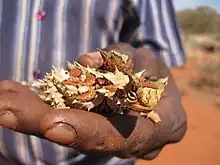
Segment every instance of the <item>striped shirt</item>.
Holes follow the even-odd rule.
[[[173,5],[171,0],[130,0],[131,6],[127,0],[0,0],[0,80],[11,79],[19,81],[34,81],[39,72],[43,75],[50,70],[51,66],[64,67],[66,60],[71,61],[77,59],[80,54],[94,50],[97,48],[103,48],[112,43],[116,43],[120,41],[127,42],[136,46],[151,46],[156,48],[156,53],[161,56],[169,67],[183,65],[185,61],[184,53],[180,38]],[[4,165],[8,164],[43,165],[76,165],[80,164],[85,165],[96,165],[100,164],[113,165],[134,164],[134,160],[130,160],[106,157],[92,157],[78,153],[72,149],[66,148],[39,138],[18,133],[0,127],[0,164]]]

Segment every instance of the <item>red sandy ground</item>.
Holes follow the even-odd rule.
[[[177,84],[180,90],[183,94],[182,99],[183,104],[187,113],[188,119],[188,129],[186,134],[184,138],[180,143],[167,146],[161,153],[158,158],[152,161],[143,161],[141,160],[136,164],[141,165],[203,165],[220,165],[220,109],[215,106],[214,100],[216,97],[212,92],[205,93],[189,86],[188,83],[190,80],[192,74],[198,74],[195,70],[195,61],[190,59],[184,69],[176,69],[172,71]]]

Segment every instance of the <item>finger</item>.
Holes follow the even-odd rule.
[[[102,66],[103,64],[103,60],[102,56],[99,51],[95,51],[97,52],[92,52],[81,55],[78,60],[80,64],[84,65],[85,66],[89,66],[94,68],[98,68]],[[134,49],[131,45],[123,43],[118,43],[116,44],[112,44],[107,46],[107,47],[101,50],[108,51],[114,50],[119,52],[120,53],[126,54],[130,56],[133,56],[135,52],[135,47]]]
[[[71,145],[73,147],[83,151],[93,151],[100,152],[98,151],[107,152],[115,152],[121,150],[129,149],[132,145],[136,145],[142,141],[143,142],[144,135],[147,131],[151,130],[152,123],[148,121],[143,123],[144,118],[140,118],[136,116],[118,115],[110,117],[106,117],[93,113],[80,110],[56,110],[47,114],[41,122],[41,128],[42,132],[47,139],[60,144],[69,146]],[[143,131],[139,129],[143,127]],[[138,129],[135,129],[137,125]]]
[[[37,111],[33,108],[39,106],[35,103],[31,104],[33,107],[30,107],[31,106],[25,103],[27,102],[20,99],[18,99],[24,97],[19,93],[9,92],[5,92],[1,94],[0,95],[0,126],[2,126],[15,131],[22,133],[34,135],[40,135],[40,131],[39,122],[46,113],[50,110],[51,110],[49,106],[45,104],[41,105]]]
[[[70,145],[74,144],[75,147],[79,148],[83,148],[87,150],[99,150],[99,149],[103,150],[107,148],[116,143],[114,140],[117,139],[118,146],[112,147],[115,148],[122,146],[121,144],[124,142],[124,138],[113,128],[111,123],[104,117],[100,116],[100,115],[88,112],[77,110],[71,110],[73,111],[65,110],[58,110],[48,114],[47,115],[41,124],[41,127],[43,131],[45,136],[50,140],[66,145]],[[68,132],[72,129],[72,136],[66,136],[63,132]],[[56,131],[57,127],[59,129],[63,128],[69,131],[62,131],[62,132]],[[52,132],[50,131],[52,126]]]
[[[101,67],[103,63],[103,59],[101,55],[97,50],[96,52],[92,52],[81,55],[78,60],[79,63],[84,66],[88,66],[93,68],[97,68]]]

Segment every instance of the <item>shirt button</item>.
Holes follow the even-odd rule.
[[[36,81],[37,80],[42,78],[42,75],[39,69],[33,72],[33,77]]]
[[[37,14],[37,20],[41,21],[45,19],[44,18],[46,17],[46,12],[44,11],[39,11]]]

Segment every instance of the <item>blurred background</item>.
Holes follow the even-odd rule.
[[[177,16],[181,29],[181,35],[187,57],[187,62],[185,66],[181,68],[176,68],[172,69],[173,75],[176,81],[182,96],[182,100],[188,117],[188,130],[184,139],[178,144],[166,146],[158,158],[149,162],[143,161],[139,161],[140,165],[201,165],[220,165],[220,0],[173,0],[176,10]]]

